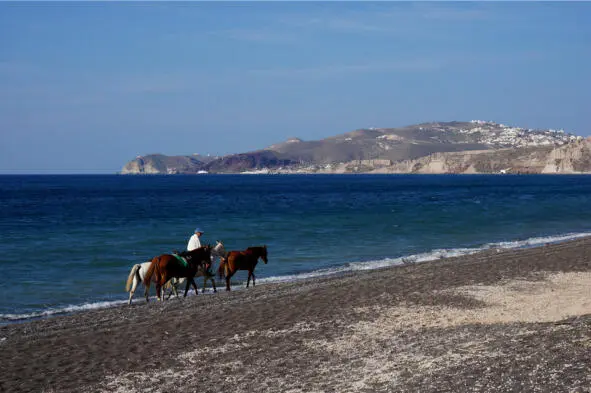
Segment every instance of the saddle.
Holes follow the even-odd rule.
[[[172,253],[173,256],[186,267],[189,267],[189,262],[192,258],[191,253],[190,251],[185,251],[179,252],[178,250],[174,250]],[[206,263],[206,273],[207,273],[211,275],[211,263]]]
[[[188,261],[190,260],[190,256],[184,255],[182,254],[184,253],[174,253],[173,251],[172,255],[182,264],[186,267],[189,267],[189,265]]]

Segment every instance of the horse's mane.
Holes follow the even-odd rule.
[[[187,257],[192,260],[196,257],[201,256],[211,256],[212,246],[209,244],[203,246],[193,250],[189,251],[185,251],[180,254],[184,257]],[[202,261],[197,261],[198,264]]]

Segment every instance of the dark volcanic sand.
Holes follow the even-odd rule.
[[[496,252],[492,250],[475,255],[295,283],[261,285],[254,288],[147,305],[139,298],[131,305],[0,327],[0,392],[179,392],[498,392],[591,392],[591,238],[532,249]]]

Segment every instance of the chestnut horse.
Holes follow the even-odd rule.
[[[149,301],[149,290],[152,279],[152,275],[155,275],[157,299],[162,300],[161,294],[162,288],[167,281],[174,277],[186,277],[187,281],[184,296],[186,297],[190,284],[195,290],[196,294],[199,294],[194,279],[199,270],[206,270],[211,262],[211,245],[207,245],[191,251],[187,251],[180,254],[185,259],[186,264],[180,261],[176,256],[169,254],[161,255],[153,258],[149,268],[144,278],[145,292],[146,301]]]
[[[135,292],[139,284],[144,283],[144,278],[151,264],[151,260],[140,264],[133,265],[126,282],[126,292],[129,292],[129,297],[128,304],[131,304]],[[185,281],[185,278],[178,278],[174,277],[165,284],[164,288],[172,287],[173,291],[168,295],[167,300],[174,291],[174,294],[178,297],[177,289],[178,285]],[[211,253],[212,257],[220,256],[220,258],[225,255],[225,250],[222,241],[217,241],[216,245],[212,248]],[[195,276],[204,276],[204,284],[203,291],[205,291],[206,280],[211,280],[215,291],[216,293],[214,277],[208,270],[202,273],[199,269]],[[152,276],[152,282],[156,283],[156,277]]]
[[[226,290],[230,292],[230,278],[239,270],[248,270],[247,289],[252,275],[253,286],[255,286],[255,279],[254,270],[259,258],[261,258],[265,264],[268,263],[267,254],[267,250],[266,246],[249,247],[245,250],[241,251],[229,251],[225,258],[221,258],[220,266],[218,270],[220,280],[224,274],[225,275],[226,283]]]

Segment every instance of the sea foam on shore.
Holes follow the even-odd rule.
[[[590,232],[572,233],[555,236],[536,237],[527,239],[484,244],[480,247],[445,249],[436,249],[428,252],[398,257],[347,263],[342,266],[291,275],[275,276],[257,279],[257,284],[288,282],[329,276],[349,272],[371,270],[408,264],[428,262],[448,258],[475,254],[482,251],[493,249],[506,250],[535,247],[578,239],[591,236]],[[76,305],[69,305],[62,307],[49,308],[44,311],[19,314],[0,314],[0,324],[19,322],[58,315],[119,306],[126,303],[127,295],[122,293],[122,300],[93,302]],[[136,294],[135,301],[143,301],[143,291],[139,290]],[[245,284],[238,286],[232,288],[238,290],[245,288]],[[213,294],[212,288],[208,287],[205,294]],[[194,293],[191,290],[188,295],[193,297]],[[151,296],[152,301],[156,298]]]

